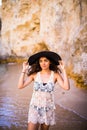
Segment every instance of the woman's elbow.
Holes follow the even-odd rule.
[[[18,89],[23,89],[20,87],[18,87]]]
[[[23,87],[23,85],[18,85],[18,89],[22,89]]]
[[[70,90],[70,85],[68,85],[64,87],[65,89],[66,90]]]
[[[66,89],[66,90],[70,90],[70,87],[69,87],[67,88]]]

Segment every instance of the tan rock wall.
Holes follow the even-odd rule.
[[[60,54],[65,62],[67,63],[67,67],[70,72],[69,74],[73,76],[72,73],[75,74],[80,74],[85,84],[87,83],[86,79],[87,75],[87,71],[86,73],[87,67],[87,1],[85,0],[33,0],[14,0],[16,1],[8,0],[3,0],[2,9],[2,41],[0,51],[0,55],[3,56],[3,55],[28,56],[32,53],[33,49],[31,48],[37,48],[37,44],[43,41],[49,46],[50,50],[54,51]]]

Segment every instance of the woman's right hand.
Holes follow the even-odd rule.
[[[23,62],[23,68],[22,72],[25,72],[29,67],[29,66],[28,62]]]

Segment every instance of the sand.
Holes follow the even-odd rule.
[[[29,101],[30,101],[32,93],[32,84],[30,85],[26,88],[22,90],[20,90],[17,88],[17,84],[20,73],[21,73],[22,65],[12,64],[8,64],[10,65],[1,65],[0,68],[0,100],[0,130],[27,130],[27,118]],[[55,93],[56,112],[56,125],[50,127],[50,130],[87,130],[87,91],[76,88],[72,80],[70,78],[71,89],[68,91],[66,91],[61,88],[60,88],[58,84],[56,84]]]

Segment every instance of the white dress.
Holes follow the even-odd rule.
[[[28,123],[31,122],[35,124],[37,123],[41,124],[45,123],[47,125],[54,125],[55,123],[55,113],[54,108],[55,110],[54,97],[54,73],[55,72],[51,71],[51,74],[49,79],[47,83],[45,84],[43,84],[43,83],[40,76],[40,72],[37,73],[33,88],[33,92],[30,104],[28,116]]]

